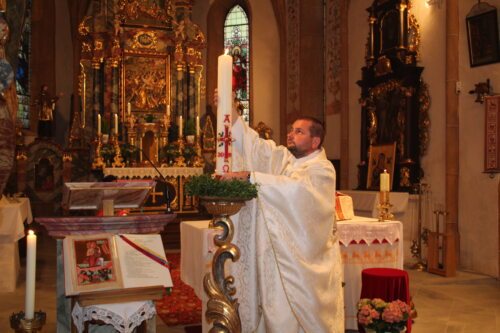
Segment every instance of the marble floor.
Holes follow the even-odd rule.
[[[460,271],[455,278],[446,278],[423,272],[409,270],[411,293],[418,312],[418,317],[413,327],[412,333],[461,333],[500,332],[500,281],[490,277]],[[55,298],[56,282],[55,257],[55,241],[42,235],[39,239],[38,244],[36,294],[36,309],[42,309],[47,315],[47,321],[42,332],[55,332],[56,304]],[[24,264],[22,259],[19,281],[15,292],[0,292],[0,332],[11,332],[9,318],[12,313],[24,310],[25,278]],[[157,333],[185,333],[185,327],[167,327],[157,318]]]

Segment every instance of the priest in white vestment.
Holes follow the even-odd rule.
[[[260,139],[257,133],[246,125],[234,112],[235,120],[232,127],[233,147],[233,172],[222,177],[246,179],[259,185],[258,198],[251,201],[233,218],[236,230],[234,242],[240,249],[241,255],[239,261],[230,264],[230,272],[235,276],[236,296],[240,304],[239,311],[242,323],[243,332],[263,332],[286,333],[304,332],[315,333],[344,333],[344,309],[342,283],[343,274],[335,221],[335,171],[321,146],[324,136],[324,126],[314,118],[305,118],[295,121],[287,137],[287,147],[275,145],[273,141]]]

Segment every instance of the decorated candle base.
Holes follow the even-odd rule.
[[[390,204],[389,195],[390,191],[380,191],[379,194],[379,203],[377,207],[379,211],[378,220],[381,221],[389,220],[393,220],[394,216],[391,212],[390,210],[392,206],[392,204]]]
[[[25,333],[38,332],[42,330],[42,328],[46,321],[46,313],[40,310],[34,313],[34,319],[25,319],[25,314],[23,311],[15,313],[10,316],[10,325],[13,330],[18,333]]]

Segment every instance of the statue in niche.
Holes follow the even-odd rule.
[[[48,90],[48,85],[42,85],[41,90],[40,96],[37,101],[38,115],[38,136],[42,138],[52,138],[52,129],[54,116],[53,113],[55,110],[56,103],[60,96],[50,96]]]

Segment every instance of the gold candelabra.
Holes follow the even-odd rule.
[[[92,169],[102,169],[105,167],[105,163],[103,158],[102,157],[101,153],[102,141],[102,134],[97,134],[97,137],[95,142],[96,146],[94,159],[92,165]]]
[[[116,134],[112,137],[115,153],[114,160],[112,164],[112,167],[124,167],[123,159],[121,155],[121,150],[119,144],[118,135]]]
[[[41,331],[43,326],[46,321],[46,313],[39,310],[40,311],[34,312],[34,319],[26,319],[23,311],[17,313],[13,313],[10,317],[10,325],[13,330],[17,333],[35,333]]]
[[[379,212],[378,216],[378,220],[381,221],[389,220],[393,220],[394,216],[390,211],[392,206],[393,206],[390,202],[389,196],[390,192],[388,191],[380,191],[379,194],[379,203],[377,206]]]

